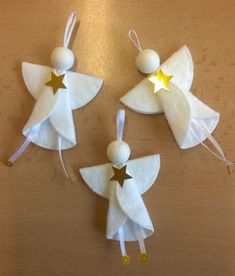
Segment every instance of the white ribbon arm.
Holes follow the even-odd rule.
[[[20,157],[29,145],[31,142],[31,140],[35,133],[37,129],[37,127],[33,127],[28,136],[23,143],[14,154],[10,157],[6,163],[7,166],[9,167],[13,166],[14,162]]]
[[[235,162],[231,161],[226,159],[225,155],[221,147],[217,141],[216,140],[204,126],[201,126],[194,121],[192,122],[193,124],[194,136],[197,137],[196,130],[199,131],[201,131],[207,138],[215,148],[217,150],[218,154],[212,150],[203,142],[200,143],[212,154],[217,158],[224,162],[227,167],[230,174],[233,172],[231,166],[235,166]]]
[[[6,163],[7,166],[9,167],[13,166],[13,164],[20,156],[26,149],[28,147],[31,142],[29,138],[26,138],[25,140],[18,150],[10,157]]]
[[[118,109],[117,116],[117,140],[120,140],[118,141],[122,140],[123,135],[123,131],[125,122],[125,110],[121,109],[119,111]]]
[[[59,158],[64,172],[67,178],[69,178],[69,176],[64,163],[62,155],[62,144],[61,146],[62,140],[60,136],[58,136],[58,148]]]
[[[66,48],[68,48],[72,33],[74,29],[77,18],[77,12],[75,11],[73,11],[69,17],[65,28],[64,37],[64,41],[63,46]]]

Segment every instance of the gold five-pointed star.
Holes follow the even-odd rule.
[[[121,187],[123,186],[125,180],[132,178],[131,176],[126,173],[126,165],[124,166],[123,167],[119,169],[113,166],[112,167],[114,174],[110,180],[111,181],[118,181]]]
[[[159,90],[164,89],[168,91],[170,91],[169,84],[170,79],[174,76],[168,76],[163,73],[162,70],[160,70],[155,73],[154,73],[148,78],[154,85],[154,93],[157,93]]]
[[[63,82],[63,81],[65,74],[63,74],[59,76],[55,75],[52,71],[51,73],[51,80],[46,83],[44,83],[46,84],[44,85],[51,86],[53,90],[53,94],[55,95],[60,88],[65,89],[67,88]]]

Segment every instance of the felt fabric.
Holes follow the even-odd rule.
[[[219,121],[220,115],[198,99],[190,92],[193,78],[193,65],[191,56],[188,48],[185,46],[174,54],[164,63],[160,67],[166,75],[172,75],[173,77],[170,81],[170,92],[162,89],[154,95],[153,88],[153,84],[146,78],[121,98],[122,103],[123,103],[134,111],[146,114],[157,114],[163,112],[164,113],[173,133],[177,143],[181,149],[185,149],[193,147],[199,144],[207,138],[208,134],[212,133]],[[206,129],[208,133],[199,130],[203,128]]]
[[[44,84],[51,79],[51,71],[56,74],[55,69],[45,66],[23,62],[22,67],[23,77],[26,85],[29,91],[36,100],[36,104],[30,117],[23,130],[23,133],[27,138],[34,128],[37,130],[30,137],[31,142],[41,147],[54,150],[58,150],[58,137],[61,137],[61,149],[63,150],[75,146],[77,142],[76,141],[75,129],[73,120],[72,111],[85,105],[95,97],[99,91],[103,83],[103,80],[92,76],[68,71],[60,74],[65,74],[63,81],[67,89],[59,89],[55,95],[54,95],[51,87]]]
[[[125,241],[133,241],[138,240],[138,236],[135,231],[136,225],[140,227],[143,239],[144,239],[153,233],[154,229],[150,218],[141,196],[144,193],[153,185],[158,175],[160,167],[160,155],[152,155],[128,161],[127,162],[127,173],[133,177],[131,179],[127,179],[122,187],[121,187],[117,181],[110,181],[110,179],[113,175],[112,165],[111,163],[80,169],[80,173],[86,184],[97,194],[109,200],[109,207],[107,219],[107,231],[106,236],[108,239],[119,240],[118,230],[123,227]]]

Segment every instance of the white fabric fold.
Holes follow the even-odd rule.
[[[170,90],[171,91],[167,92],[163,90],[159,91],[157,96],[161,104],[165,114],[167,120],[170,126],[176,140],[180,148],[184,149],[193,147],[199,144],[208,137],[204,134],[206,133],[195,131],[199,134],[196,137],[194,133],[195,129],[194,130],[193,120],[197,122],[197,124],[202,125],[208,130],[208,133],[212,133],[218,123],[220,116],[219,114],[203,103],[190,93],[181,91],[179,88],[172,84],[170,84]]]
[[[58,91],[59,95],[58,94],[59,99],[58,100],[55,108],[52,114],[49,119],[53,127],[56,131],[62,138],[62,148],[66,147],[65,146],[63,142],[64,142],[64,140],[71,144],[71,146],[77,145],[76,144],[76,139],[75,130],[72,112],[70,98],[68,91],[66,91],[60,90],[62,91]],[[66,78],[64,82],[66,86],[67,84]]]
[[[62,137],[61,138],[61,149],[63,150],[72,147],[76,144],[76,138],[71,106],[70,99],[68,92],[68,89],[59,89],[55,95],[52,92],[52,88],[48,86],[44,85],[39,96],[29,120],[26,124],[23,130],[23,133],[26,137],[34,126],[39,125],[38,131],[30,138],[32,142],[39,146],[49,149],[53,149],[58,150],[58,136]],[[67,88],[66,74],[63,81]]]
[[[132,227],[136,224],[142,228],[142,232],[143,234],[142,238],[145,239],[154,232],[153,226],[147,210],[141,196],[136,188],[134,179],[130,179],[125,182],[124,187],[116,186],[116,193],[118,202],[120,207],[125,214],[127,218],[123,225],[124,235],[126,241],[139,240],[139,238],[136,234],[136,231],[132,231]],[[109,238],[115,239],[116,233]],[[127,231],[128,228],[131,228],[131,230]]]

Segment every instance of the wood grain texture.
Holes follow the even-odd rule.
[[[26,61],[41,64],[48,64],[51,50],[62,43],[65,20],[72,10],[77,9],[81,22],[73,47],[77,60],[77,70],[102,77],[105,81],[102,91],[90,104],[74,113],[79,146],[65,152],[64,157],[73,181],[68,181],[63,174],[56,152],[47,151],[32,145],[11,169],[0,165],[0,276],[44,276],[107,275],[190,276],[208,275],[219,276],[235,276],[235,175],[230,176],[221,162],[212,157],[202,146],[183,151],[178,148],[163,115],[155,116],[145,116],[126,110],[127,120],[125,131],[125,140],[132,147],[132,158],[155,153],[161,153],[162,164],[158,181],[144,197],[157,232],[145,242],[151,260],[145,266],[138,264],[138,244],[129,242],[127,249],[133,262],[126,268],[120,264],[119,243],[105,240],[105,228],[108,203],[94,194],[85,186],[78,173],[78,168],[107,162],[106,147],[115,137],[115,113],[122,105],[118,99],[144,77],[135,68],[136,51],[129,42],[127,34],[130,28],[134,28],[138,33],[143,47],[157,49],[162,61],[185,43],[190,48],[195,63],[194,94],[204,102],[221,113],[221,120],[214,134],[223,147],[229,158],[235,158],[235,46],[234,28],[235,24],[235,2],[228,0],[176,0],[128,0],[95,0],[91,1],[69,0],[7,0],[0,3],[0,113],[1,117],[0,132],[1,159],[5,160],[23,141],[21,131],[33,108],[34,100],[25,87],[21,74],[21,61]]]

